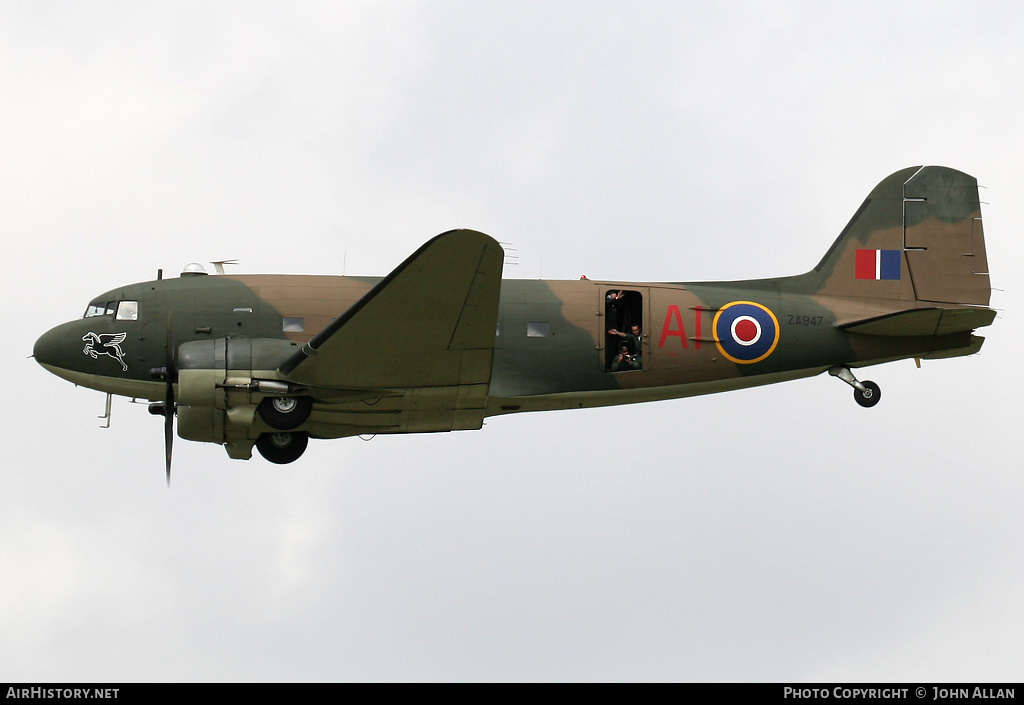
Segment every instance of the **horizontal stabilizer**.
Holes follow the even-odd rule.
[[[976,354],[979,352],[984,342],[985,338],[980,336],[972,335],[968,345],[964,347],[944,350],[922,355],[921,358],[930,360],[947,359]]]
[[[454,230],[431,239],[280,367],[280,373],[290,381],[316,388],[351,389],[384,389],[481,386],[485,390],[490,379],[504,251],[492,237],[470,230]]]
[[[932,308],[921,308],[845,323],[839,327],[848,332],[879,336],[933,336],[972,331],[977,328],[990,325],[995,317],[996,311],[986,308],[962,308],[954,309]]]

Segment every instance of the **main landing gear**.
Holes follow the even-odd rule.
[[[313,399],[309,396],[275,396],[266,396],[257,408],[260,416],[273,431],[261,434],[255,444],[257,450],[267,460],[276,464],[288,464],[298,459],[308,447],[309,433],[294,430],[307,421],[312,411]]]
[[[258,451],[266,460],[276,464],[287,464],[295,461],[303,454],[308,444],[309,435],[304,432],[273,432],[261,434],[255,444]]]
[[[834,366],[828,370],[829,374],[836,377],[845,382],[854,388],[854,394],[856,402],[863,407],[872,407],[880,401],[881,394],[879,386],[874,382],[866,380],[862,382],[857,380],[850,369],[844,366]]]
[[[280,430],[291,430],[298,427],[307,420],[311,412],[313,404],[312,396],[269,396],[264,398],[257,408],[262,419],[272,428]]]

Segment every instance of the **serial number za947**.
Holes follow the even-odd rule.
[[[814,316],[790,314],[788,316],[788,324],[791,325],[819,326],[823,323],[823,316]]]

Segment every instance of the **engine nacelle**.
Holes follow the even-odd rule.
[[[179,437],[188,440],[221,444],[225,442],[225,427],[226,415],[224,411],[212,407],[196,406],[179,406],[177,410],[177,433]]]
[[[189,407],[200,407],[223,410],[228,408],[226,390],[222,387],[226,381],[225,369],[183,369],[178,372],[177,398],[179,405]]]
[[[180,437],[188,440],[249,447],[258,435],[252,429],[258,404],[264,393],[284,393],[290,390],[289,383],[273,379],[275,369],[296,351],[298,345],[286,340],[234,338],[213,339],[183,343],[178,349],[177,400],[177,432]]]
[[[177,432],[179,437],[188,440],[221,444],[247,440],[254,441],[259,435],[251,430],[256,412],[256,405],[245,405],[225,410],[204,406],[179,406],[177,410]]]
[[[179,370],[191,369],[268,371],[276,369],[299,349],[298,344],[287,340],[262,338],[253,339],[224,337],[210,340],[200,340],[183,343],[178,350],[177,366]]]

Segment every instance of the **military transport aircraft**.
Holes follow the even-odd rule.
[[[984,339],[971,333],[994,319],[976,178],[948,168],[931,166],[899,170],[876,185],[821,261],[806,274],[758,280],[692,283],[502,280],[503,250],[492,237],[470,230],[453,230],[431,239],[384,278],[333,276],[209,275],[191,264],[181,276],[118,287],[93,299],[83,317],[52,329],[37,340],[33,356],[45,369],[80,386],[112,394],[151,400],[150,412],[164,416],[166,469],[169,481],[174,417],[180,438],[222,444],[231,458],[250,459],[253,446],[271,463],[289,463],[301,457],[310,438],[329,439],[364,434],[430,432],[481,428],[486,417],[517,412],[582,408],[685,397],[809,377],[827,371],[853,387],[857,403],[872,407],[881,398],[877,384],[856,379],[851,369],[900,359],[953,357],[977,353]]]

